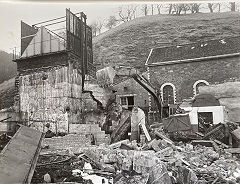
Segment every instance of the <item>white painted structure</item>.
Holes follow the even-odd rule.
[[[224,107],[222,106],[207,106],[203,107],[189,107],[185,108],[183,107],[184,110],[189,111],[189,115],[190,121],[192,125],[198,125],[198,113],[201,112],[212,112],[213,116],[213,124],[224,123]]]

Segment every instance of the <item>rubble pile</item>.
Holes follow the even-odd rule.
[[[219,146],[217,150],[213,147],[208,147],[200,144],[186,143],[180,142],[174,143],[163,135],[164,139],[157,137],[148,143],[141,145],[135,141],[123,140],[110,145],[102,144],[98,146],[81,147],[73,152],[68,151],[67,155],[61,157],[62,161],[58,162],[60,158],[56,156],[49,161],[44,161],[45,156],[40,157],[39,163],[34,175],[35,181],[40,181],[39,178],[43,178],[44,174],[48,174],[58,182],[62,181],[77,182],[83,183],[88,182],[96,183],[100,180],[95,177],[101,177],[107,181],[106,183],[127,184],[148,184],[161,183],[168,184],[181,183],[185,184],[198,183],[240,183],[240,164],[239,159]],[[84,169],[86,164],[89,164],[90,169]],[[58,164],[50,164],[52,161]]]

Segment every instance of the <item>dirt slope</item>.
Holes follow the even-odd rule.
[[[120,65],[124,65],[136,67],[142,71],[146,70],[144,65],[151,49],[152,48],[181,44],[212,39],[223,38],[223,37],[240,35],[240,12],[227,12],[225,13],[205,13],[182,15],[157,15],[138,18],[123,24],[104,33],[94,38],[93,37],[94,60],[98,68],[102,68],[104,66],[113,65],[111,66]]]
[[[0,110],[3,109],[8,108],[14,105],[15,86],[15,78],[12,78],[0,84]]]

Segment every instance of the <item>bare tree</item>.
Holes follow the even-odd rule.
[[[210,11],[210,13],[213,13],[213,9],[215,9],[213,7],[214,3],[208,3],[208,7]]]
[[[160,13],[161,15],[161,8],[164,6],[161,4],[157,4],[156,7],[159,15]]]
[[[92,30],[92,35],[93,37],[97,36],[98,25],[97,21],[94,21],[90,26]]]
[[[100,35],[102,29],[104,25],[104,22],[102,20],[98,20],[97,25],[98,25],[97,28],[99,32]]]
[[[188,4],[172,4],[173,10],[173,12],[171,13],[179,14],[177,15],[181,14],[181,13],[183,10],[186,15],[186,13],[189,9],[189,8]]]
[[[201,4],[197,3],[193,3],[189,4],[189,7],[191,11],[191,13],[199,13]]]
[[[118,15],[120,19],[120,21],[126,22],[132,19],[134,14],[136,11],[133,10],[135,9],[131,6],[127,6],[125,9],[125,10],[124,12],[124,8],[122,5],[120,8],[119,6]]]
[[[133,18],[134,20],[137,16],[137,11],[138,5],[133,5],[132,8],[132,12]]]
[[[216,5],[218,8],[218,12],[221,12],[221,3],[217,3]]]
[[[234,2],[230,2],[230,10],[232,11],[236,11],[236,3]]]
[[[151,14],[154,15],[154,8],[155,8],[153,3],[152,5],[151,3]]]
[[[148,6],[149,5],[145,4],[142,6],[142,10],[144,14],[144,16],[148,15]]]
[[[213,13],[216,8],[218,8],[219,13],[221,10],[221,3],[208,3],[208,7],[210,11],[210,13]]]
[[[117,20],[115,16],[110,16],[107,22],[106,26],[109,30],[110,29],[115,26],[117,25]]]
[[[185,14],[188,13],[186,12],[190,10],[190,8],[189,4],[180,4],[181,7]]]

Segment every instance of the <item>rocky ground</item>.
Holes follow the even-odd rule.
[[[186,184],[231,183],[240,183],[240,162],[239,155],[230,153],[224,144],[217,144],[209,140],[199,140],[186,143],[181,142],[174,142],[161,132],[151,141],[147,143],[138,143],[135,141],[123,140],[109,145],[103,144],[96,146],[92,145],[84,146],[78,145],[73,149],[55,150],[47,149],[43,149],[37,164],[32,182],[35,183],[40,183],[44,181],[44,177],[49,176],[53,182],[63,182],[92,183],[97,184],[102,183],[127,184],[154,184],[158,183],[171,184]]]

